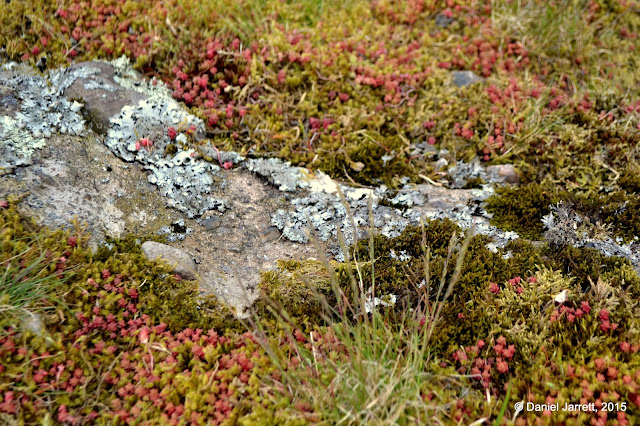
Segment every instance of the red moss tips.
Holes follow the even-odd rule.
[[[144,137],[135,142],[135,150],[138,151],[142,148],[145,148],[147,151],[151,149],[153,145],[152,141],[145,137]]]
[[[0,200],[0,208],[8,208],[9,204],[8,202],[4,200]]]

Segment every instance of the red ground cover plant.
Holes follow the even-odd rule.
[[[638,140],[637,126],[620,126],[626,119],[638,124],[637,99],[619,92],[620,99],[610,99],[592,82],[598,79],[610,80],[614,88],[631,85],[623,56],[634,50],[638,24],[627,11],[635,7],[633,2],[590,2],[590,7],[571,9],[564,2],[529,2],[530,10],[549,8],[537,21],[510,2],[489,5],[475,0],[354,3],[348,10],[335,5],[313,12],[304,5],[273,1],[259,12],[246,0],[243,11],[231,5],[222,7],[171,0],[160,4],[144,1],[73,0],[54,8],[49,4],[4,6],[7,22],[0,39],[12,57],[35,63],[45,53],[49,64],[128,55],[145,74],[159,77],[173,89],[174,97],[183,102],[207,122],[209,134],[216,146],[246,153],[275,155],[364,183],[394,183],[399,174],[413,176],[430,166],[425,155],[413,153],[412,145],[423,141],[454,151],[465,160],[476,154],[484,161],[522,160],[548,162],[550,143],[575,151],[575,143],[557,135],[553,122],[575,133],[574,125],[600,129],[583,142],[594,147],[609,134],[620,132],[627,139]],[[480,87],[456,90],[450,86],[449,70],[471,70],[488,79]],[[571,38],[545,40],[539,33],[558,38],[563,31],[581,32],[571,19],[577,12],[580,24],[594,33],[593,38],[555,49]],[[510,31],[510,20],[500,16],[523,12],[521,28],[544,19],[547,27]],[[594,53],[597,48],[612,52],[619,62]],[[608,25],[617,29],[603,36]]]

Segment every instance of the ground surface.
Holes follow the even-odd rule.
[[[640,411],[640,276],[640,100],[637,58],[640,5],[630,1],[349,1],[105,1],[8,1],[0,5],[0,217],[2,225],[0,300],[0,415],[3,422],[75,424],[101,422],[166,424],[445,423],[633,424]],[[517,412],[514,403],[559,404],[560,413],[548,409]],[[564,404],[594,404],[592,411],[562,412]],[[171,267],[155,260],[158,253],[177,264]],[[151,256],[148,241],[164,242]]]

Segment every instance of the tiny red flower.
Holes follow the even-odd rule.
[[[591,309],[591,308],[588,302],[587,301],[583,301],[582,303],[581,301],[581,307],[582,311],[586,314],[590,314],[589,313]]]

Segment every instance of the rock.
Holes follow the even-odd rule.
[[[441,158],[437,160],[434,165],[434,170],[438,171],[442,170],[446,167],[447,167],[449,163],[447,159],[445,158]]]
[[[202,220],[201,225],[206,229],[209,231],[213,231],[219,227],[221,223],[221,219],[217,216],[213,216],[206,219]]]
[[[195,263],[189,254],[180,249],[156,242],[152,241],[147,241],[142,244],[142,249],[148,260],[155,260],[159,258],[173,266],[172,272],[179,274],[183,278],[189,280],[195,279],[197,275],[197,268]]]
[[[449,187],[456,189],[466,188],[470,181],[478,180],[479,179],[483,181],[487,178],[486,172],[482,165],[477,157],[470,162],[459,161],[447,171],[451,182]]]
[[[260,238],[262,241],[264,243],[278,240],[281,236],[280,232],[277,228],[273,226],[269,226],[260,233]]]
[[[22,319],[21,324],[23,328],[34,334],[43,337],[45,332],[45,328],[42,320],[40,316],[34,312],[26,311],[26,315]]]
[[[435,20],[436,26],[437,26],[441,28],[447,28],[455,19],[447,16],[442,13],[440,13],[436,16]]]
[[[453,84],[457,87],[464,87],[475,83],[484,81],[484,79],[471,71],[453,71]]]
[[[100,62],[83,62],[70,66],[69,71],[81,75],[64,91],[64,95],[68,100],[77,99],[84,103],[84,115],[94,131],[100,134],[106,134],[109,127],[109,122],[112,117],[119,113],[124,106],[137,104],[139,100],[147,99],[145,95],[130,89],[124,88],[114,80],[116,73],[112,65]]]
[[[491,182],[500,183],[506,183],[517,184],[519,181],[519,176],[517,171],[513,164],[503,164],[501,165],[492,165],[487,167],[486,170],[487,173]]]

